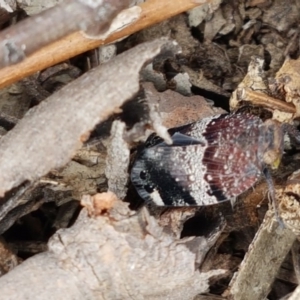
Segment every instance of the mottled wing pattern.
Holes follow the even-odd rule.
[[[134,164],[131,175],[132,182],[136,188],[141,197],[146,200],[152,200],[158,205],[182,206],[189,205],[206,205],[198,203],[192,190],[192,184],[197,181],[200,186],[204,184],[203,177],[203,173],[201,167],[198,163],[199,156],[202,157],[204,148],[202,144],[197,145],[191,144],[187,146],[175,146],[159,145],[144,150]],[[203,195],[205,198],[205,191]]]
[[[239,115],[222,115],[209,118],[177,129],[172,129],[172,134],[173,145],[169,146],[162,142],[145,149],[139,153],[133,166],[131,174],[132,183],[142,198],[149,201],[154,201],[157,205],[178,206],[186,206],[190,205],[197,206],[208,205],[227,200],[240,194],[253,185],[260,176],[262,168],[262,159],[258,153],[258,139],[260,132],[261,120],[255,117]]]
[[[215,196],[220,201],[222,201],[239,195],[254,185],[261,175],[263,167],[263,154],[259,150],[259,138],[261,133],[262,121],[257,117],[250,115],[223,115],[209,123],[203,133],[203,137],[206,139],[207,143],[202,164],[206,167],[207,171],[203,179],[209,183],[211,189],[208,193]]]

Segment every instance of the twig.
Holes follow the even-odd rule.
[[[113,0],[107,0],[88,2],[77,0],[66,0],[61,3],[32,17],[26,19],[4,30],[0,34],[0,67],[7,66],[19,62],[35,51],[46,45],[59,39],[66,35],[79,30],[86,30],[93,26],[97,26],[99,30],[106,29],[114,17],[123,9],[127,6],[129,1]]]
[[[285,112],[294,114],[296,113],[296,109],[294,105],[269,96],[263,93],[255,91],[251,91],[253,90],[247,88],[243,88],[243,89],[238,90],[239,96],[243,101],[249,101],[253,104],[259,106],[265,107],[274,110],[276,109]]]
[[[105,39],[101,39],[97,40],[88,38],[80,32],[74,33],[39,50],[20,63],[4,68],[0,70],[0,88],[8,85],[32,74],[38,71],[59,63],[77,55],[97,47],[101,45],[108,44],[125,37],[133,33],[160,22],[180,13],[191,9],[202,4],[209,3],[212,1],[210,0],[201,1],[183,0],[165,1],[157,0],[149,0],[144,3],[140,4],[141,12],[137,21],[133,23],[121,30],[113,33]]]

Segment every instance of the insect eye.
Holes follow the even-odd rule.
[[[147,172],[143,170],[143,171],[140,172],[140,177],[142,180],[146,180],[147,178]]]
[[[147,184],[149,185],[144,185],[144,188],[146,192],[151,193],[154,191],[154,186],[152,185]]]

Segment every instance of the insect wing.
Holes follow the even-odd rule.
[[[198,173],[192,169],[188,170],[190,163],[188,159],[197,160],[197,153],[202,153],[205,147],[204,143],[188,136],[176,132],[172,137],[173,144],[169,145],[162,143],[150,148],[145,148],[138,156],[133,166],[131,174],[131,179],[140,196],[147,201],[153,201],[158,205],[175,206],[198,205],[190,191],[190,180],[194,180],[194,173]],[[204,177],[200,174],[199,180]],[[194,161],[193,166],[197,166]]]
[[[254,185],[256,181],[260,178],[263,167],[263,159],[259,150],[259,144],[261,133],[261,128],[263,124],[261,120],[255,116],[235,114],[236,115],[222,115],[207,124],[206,129],[201,133],[208,143],[206,147],[202,162],[206,169],[204,180],[209,183],[210,187],[209,195],[214,196],[220,201],[234,197],[239,195]]]
[[[131,178],[133,183],[141,197],[148,201],[153,200],[157,205],[178,206],[187,206],[191,205],[198,206],[214,204],[237,196],[252,186],[260,178],[262,167],[262,160],[258,155],[258,144],[261,121],[257,117],[236,115],[222,115],[202,120],[184,127],[180,133],[176,131],[172,137],[173,145],[170,146],[162,142],[152,147],[144,149],[138,156],[132,169]]]

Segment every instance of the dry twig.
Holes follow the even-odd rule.
[[[21,61],[26,57],[42,47],[66,35],[79,30],[87,31],[92,26],[97,26],[100,32],[106,29],[109,25],[112,19],[123,9],[127,6],[129,1],[112,0],[87,2],[76,0],[67,0],[49,9],[44,11],[39,14],[26,19],[4,30],[0,34],[0,67],[7,66]]]
[[[133,33],[155,24],[202,4],[211,2],[211,0],[202,1],[182,0],[171,1],[149,0],[140,5],[141,10],[137,20],[123,29],[119,29],[106,38],[104,39],[92,39],[85,36],[80,32],[74,33],[39,50],[27,58],[19,64],[7,67],[0,70],[0,88],[8,85],[41,70],[66,60],[79,54],[95,48],[101,45],[108,44],[125,37]]]
[[[294,105],[275,98],[269,96],[263,93],[255,91],[253,91],[250,89],[245,88],[237,91],[240,93],[240,98],[244,101],[248,101],[254,105],[260,106],[263,107],[274,110],[276,109],[280,111],[289,113],[294,114],[296,113],[296,109]]]

